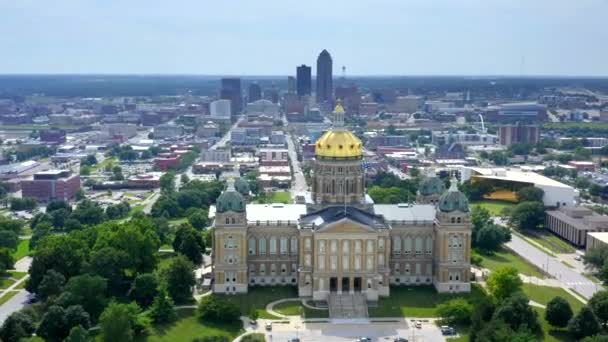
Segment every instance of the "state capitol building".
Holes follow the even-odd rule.
[[[447,191],[442,180],[433,177],[424,179],[420,184],[416,204],[375,204],[365,192],[362,145],[361,141],[344,127],[344,110],[339,102],[334,111],[334,126],[316,141],[311,184],[312,204],[248,204],[239,190],[239,181],[229,184],[227,189],[218,198],[215,208],[211,207],[210,214],[214,220],[213,269],[214,281],[212,289],[216,293],[246,293],[249,286],[297,286],[299,295],[318,301],[328,301],[331,294],[358,294],[368,301],[377,301],[379,297],[390,296],[390,286],[431,284],[440,292],[470,292],[471,227],[468,200],[457,188],[454,180]]]

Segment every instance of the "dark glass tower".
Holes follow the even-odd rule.
[[[297,92],[298,96],[310,95],[312,90],[311,71],[311,66],[302,65],[297,67]]]
[[[316,92],[317,103],[332,102],[333,83],[332,76],[333,78],[332,66],[333,64],[331,56],[328,51],[324,49],[319,55],[317,62]]]

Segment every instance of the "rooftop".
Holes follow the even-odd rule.
[[[541,186],[567,188],[571,188],[570,186],[534,172],[530,172],[510,169],[506,168],[487,168],[471,167],[470,169],[477,174],[473,176],[489,179],[503,180],[533,184]]]
[[[588,235],[604,243],[608,244],[608,232],[589,232]]]

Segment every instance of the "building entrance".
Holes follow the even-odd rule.
[[[330,280],[330,292],[334,293],[337,292],[337,286],[338,286],[337,282],[337,278],[335,277],[331,277]]]
[[[342,293],[348,293],[350,289],[350,278],[345,277],[343,278],[342,279],[342,283],[341,285],[342,289]]]
[[[354,280],[354,291],[357,292],[361,292],[362,278],[360,277],[355,277]]]

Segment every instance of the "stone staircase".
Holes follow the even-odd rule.
[[[359,293],[355,294],[330,294],[328,299],[329,313],[329,317],[332,321],[332,323],[353,323],[360,322],[362,323],[369,322],[368,317],[368,309],[365,295]]]

